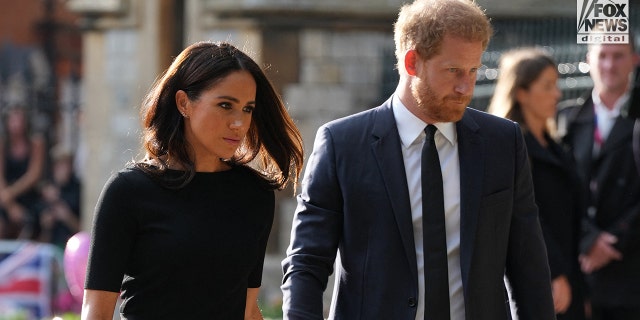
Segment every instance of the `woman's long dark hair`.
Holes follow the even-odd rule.
[[[519,123],[523,131],[528,131],[528,127],[525,121],[521,105],[516,98],[519,89],[523,89],[528,90],[532,83],[536,81],[547,67],[556,67],[556,63],[550,55],[541,49],[530,47],[523,47],[509,50],[502,55],[499,65],[499,77],[489,106],[487,111],[495,115],[506,118]],[[547,131],[552,131],[552,128],[547,128]]]
[[[249,165],[274,189],[283,189],[290,180],[296,185],[303,163],[303,145],[301,135],[287,111],[283,102],[262,70],[248,55],[228,43],[198,42],[189,46],[178,55],[170,66],[154,84],[144,101],[141,111],[141,117],[143,130],[142,143],[146,152],[145,161],[137,162],[136,166],[161,181],[168,187],[180,188],[189,183],[195,174],[195,166],[184,132],[184,121],[178,110],[175,97],[178,90],[184,90],[192,101],[197,99],[201,93],[211,88],[231,73],[243,70],[249,72],[256,82],[256,107],[252,115],[251,125],[243,142],[232,158],[227,161],[231,165]],[[165,174],[169,157],[173,163],[179,164],[186,170],[182,176],[170,178]],[[149,166],[146,160],[154,160],[160,166]]]

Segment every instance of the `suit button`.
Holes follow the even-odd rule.
[[[415,307],[416,305],[416,299],[414,297],[410,297],[408,300],[408,305],[411,307]]]

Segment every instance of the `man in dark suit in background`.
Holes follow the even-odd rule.
[[[520,319],[555,320],[547,258],[539,222],[526,150],[518,124],[466,107],[471,99],[482,54],[493,32],[488,18],[474,2],[466,0],[419,0],[402,8],[395,26],[396,53],[400,79],[395,95],[379,107],[326,124],[319,129],[306,170],[293,223],[291,242],[283,263],[284,319],[323,319],[322,295],[335,263],[336,279],[329,319],[391,319],[395,320],[454,319],[495,320],[512,319],[504,278],[509,279]]]
[[[630,101],[626,110],[625,110],[627,118],[633,119],[635,120],[633,132],[633,138],[632,140],[634,157],[637,169],[640,175],[640,62],[639,60],[635,70],[635,75],[631,93]]]
[[[584,188],[588,195],[588,210],[585,219],[580,259],[581,267],[587,277],[593,320],[640,320],[640,177],[633,157],[632,136],[634,120],[621,116],[621,112],[629,102],[631,75],[639,59],[632,42],[627,44],[610,44],[590,45],[586,57],[594,87],[589,94],[576,100],[563,102],[559,106],[558,121],[560,133],[564,133],[564,140],[571,148],[576,159],[578,171],[584,183]]]

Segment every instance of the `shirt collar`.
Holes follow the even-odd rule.
[[[613,119],[619,115],[623,105],[625,104],[630,97],[629,92],[627,92],[620,97],[615,103],[613,109],[609,110],[602,102],[596,90],[592,90],[592,99],[596,113],[600,115],[600,116],[607,115]]]
[[[424,137],[424,130],[427,124],[412,113],[411,113],[401,101],[397,95],[394,95],[392,99],[392,108],[402,145],[407,148],[418,140],[421,142]],[[451,145],[455,145],[457,140],[457,134],[455,128],[455,124],[452,122],[439,122],[434,124],[438,129],[438,130]]]

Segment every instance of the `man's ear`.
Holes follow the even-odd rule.
[[[412,49],[407,51],[404,58],[404,67],[407,74],[411,76],[415,76],[417,73],[417,64],[419,60],[419,57],[417,51]]]

